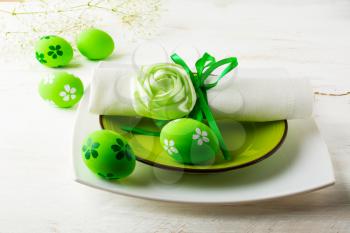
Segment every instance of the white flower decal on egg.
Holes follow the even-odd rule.
[[[53,75],[49,75],[47,76],[43,79],[43,83],[46,85],[52,84],[54,80],[55,76]]]
[[[68,84],[64,86],[64,91],[60,92],[60,94],[59,94],[63,99],[63,100],[67,102],[76,98],[75,92],[76,94],[76,88],[72,87]]]
[[[178,150],[176,149],[174,140],[172,140],[164,139],[164,146],[163,146],[164,148],[168,153],[170,155],[174,153],[176,153],[174,154],[178,153]]]
[[[208,134],[206,131],[202,131],[200,128],[196,128],[195,133],[196,134],[193,134],[192,138],[193,140],[197,140],[198,145],[202,145],[204,141],[205,143],[206,141],[206,143],[210,141],[208,137],[207,138]]]

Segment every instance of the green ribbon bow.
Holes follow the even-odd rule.
[[[196,73],[193,73],[191,70],[181,57],[176,54],[171,55],[171,59],[177,64],[183,67],[184,69],[189,75],[194,87],[197,96],[197,100],[195,105],[193,109],[189,115],[189,117],[197,120],[202,121],[206,119],[210,127],[218,138],[219,144],[224,157],[227,160],[231,159],[231,156],[226,146],[219,128],[208,104],[207,95],[207,90],[215,87],[224,76],[238,66],[237,58],[231,57],[216,61],[214,57],[207,53],[206,53],[195,63],[196,69]],[[150,131],[135,127],[122,126],[121,128],[126,131],[131,133],[152,136],[159,136],[159,132]],[[209,76],[218,68],[225,65],[227,66],[216,79],[215,81],[210,83],[206,82]],[[155,120],[156,125],[161,127],[168,121],[161,121]]]
[[[216,61],[214,57],[207,53],[205,53],[196,63],[195,65],[197,73],[193,73],[183,59],[175,53],[176,54],[171,55],[171,59],[177,64],[182,66],[189,75],[195,89],[197,96],[197,101],[189,117],[202,121],[204,119],[206,119],[210,127],[218,138],[219,144],[224,157],[227,160],[231,159],[231,156],[223,139],[222,135],[210,108],[208,104],[207,95],[207,90],[208,90],[216,86],[223,77],[233,69],[238,66],[237,58],[231,57]],[[214,82],[209,83],[205,82],[214,70],[226,64],[226,67],[217,78]]]

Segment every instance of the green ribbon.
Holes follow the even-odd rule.
[[[196,119],[200,121],[206,119],[210,128],[211,128],[217,137],[219,142],[220,148],[222,152],[225,159],[227,160],[231,159],[231,154],[230,154],[224,141],[220,130],[218,126],[211,110],[208,104],[207,95],[207,90],[208,90],[216,86],[223,77],[233,69],[238,66],[237,58],[233,57],[226,58],[218,61],[212,56],[206,52],[195,64],[196,70],[196,74],[191,71],[191,70],[181,57],[176,54],[171,55],[171,59],[177,64],[182,66],[189,75],[195,89],[197,96],[197,101],[192,111],[189,116]],[[215,81],[210,83],[206,82],[209,76],[218,68],[225,65],[227,66],[216,79]]]
[[[123,130],[132,134],[142,135],[149,136],[160,136],[160,131],[154,131],[148,130],[141,128],[133,126],[126,126],[122,125],[120,128]],[[154,125],[156,126],[160,129],[168,123],[169,121],[164,120],[160,120],[154,119]]]
[[[158,136],[158,137],[160,136],[160,132],[146,130],[141,128],[135,127],[121,126],[120,128],[125,131],[133,134],[139,135],[154,136]]]
[[[219,142],[220,148],[222,152],[225,159],[230,161],[231,156],[224,141],[220,130],[218,126],[211,110],[208,104],[207,95],[207,90],[215,87],[224,76],[238,66],[237,58],[233,57],[226,58],[218,61],[212,56],[210,54],[206,53],[195,63],[196,73],[193,73],[183,59],[175,53],[176,54],[171,55],[171,59],[177,64],[183,67],[184,69],[189,75],[197,96],[197,100],[196,103],[188,117],[193,118],[199,121],[207,120],[209,126],[213,131],[217,137]],[[143,129],[136,127],[132,127],[122,126],[123,130],[134,134],[138,134],[152,136],[159,136],[160,133]],[[226,65],[225,69],[221,73],[216,79],[216,80],[210,83],[206,82],[209,76],[218,68],[225,65]],[[160,127],[164,125],[168,121],[156,121],[156,125]]]

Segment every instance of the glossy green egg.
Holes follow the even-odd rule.
[[[65,72],[57,72],[47,76],[43,78],[39,84],[39,93],[42,98],[47,101],[59,107],[64,108],[68,108],[72,107],[79,102],[84,93],[84,87],[82,81],[77,77],[69,73]]]
[[[35,55],[37,60],[42,64],[49,67],[61,67],[65,66],[69,64],[73,57],[73,50],[71,45],[66,40],[58,36],[51,35],[45,36],[40,38],[37,42],[35,46]]]
[[[218,139],[210,128],[206,125],[201,122],[191,119],[184,118],[182,119],[173,120],[163,127],[160,137],[160,142],[163,148],[167,153],[170,156],[175,160],[180,163],[197,165],[202,164],[209,164],[214,163],[215,157],[219,150],[219,146]]]
[[[113,131],[107,130],[99,130],[94,132],[87,136],[83,143],[82,148],[82,157],[87,167],[94,173],[105,179],[118,179],[126,177],[130,175],[133,171],[135,167],[136,162],[134,154],[126,139],[119,134]]]
[[[107,33],[101,30],[93,28],[92,28],[85,30],[78,35],[77,40],[77,46],[80,53],[86,57],[91,60],[99,60],[104,59],[110,56],[112,53],[114,49],[114,42],[111,36]]]

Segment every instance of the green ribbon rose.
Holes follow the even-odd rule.
[[[179,65],[171,63],[161,63],[148,66],[143,66],[138,74],[135,85],[134,94],[133,107],[137,114],[154,119],[165,120],[170,120],[183,117],[189,114],[192,110],[196,102],[196,93],[188,73]]]

